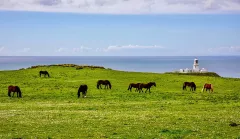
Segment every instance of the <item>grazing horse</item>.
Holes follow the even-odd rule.
[[[184,82],[183,85],[183,90],[188,90],[186,88],[187,86],[190,87],[190,91],[195,91],[196,90],[196,86],[194,82]]]
[[[150,82],[146,84],[144,83],[139,84],[139,88],[138,89],[140,94],[141,90],[143,92],[142,88],[147,88],[145,92],[146,94],[147,90],[149,90],[149,94],[150,92],[151,94],[150,89],[153,85],[154,86],[156,87],[156,83],[154,82]]]
[[[11,92],[13,92],[13,96],[12,97],[14,96],[15,92],[17,93],[17,97],[22,97],[22,94],[20,88],[18,86],[14,86],[10,85],[9,87],[8,85],[8,96],[11,97]]]
[[[210,84],[205,83],[202,89],[202,91],[203,93],[206,88],[206,92],[208,89],[210,94],[210,91],[213,92],[213,86],[214,85]]]
[[[107,88],[108,90],[108,86],[111,90],[111,84],[109,80],[98,80],[97,83],[97,89],[100,89],[98,88],[102,89],[101,84],[105,85],[105,90]]]
[[[41,71],[39,72],[40,78],[42,73],[44,76],[44,78],[47,74],[49,78],[50,77],[49,73],[46,71]]]
[[[128,90],[132,91],[132,88],[136,88],[135,92],[136,91],[140,90],[139,89],[139,85],[142,83],[130,83],[128,89]]]
[[[84,84],[80,85],[80,86],[78,90],[78,99],[80,96],[81,91],[82,92],[82,96],[83,98],[86,97],[88,86]]]

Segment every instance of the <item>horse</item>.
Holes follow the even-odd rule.
[[[109,86],[110,90],[112,86],[111,85],[110,81],[108,80],[98,80],[97,83],[97,89],[100,89],[98,88],[102,89],[101,84],[105,85],[105,90],[107,87],[107,90]]]
[[[46,71],[41,71],[39,72],[40,78],[42,73],[44,76],[44,78],[47,74],[49,78],[50,77],[49,73]]]
[[[184,82],[183,85],[183,90],[187,90],[186,87],[189,86],[190,87],[190,91],[195,91],[196,90],[196,86],[194,82]]]
[[[19,87],[18,86],[14,86],[10,85],[9,87],[8,85],[8,96],[11,97],[11,92],[13,92],[13,96],[12,97],[14,96],[15,92],[17,93],[17,97],[22,97],[22,93]]]
[[[132,88],[136,88],[135,92],[136,91],[140,90],[139,89],[139,85],[142,83],[130,83],[128,89],[128,90],[132,91]]]
[[[147,90],[149,90],[149,94],[150,92],[151,94],[150,89],[153,85],[154,86],[156,87],[156,83],[154,82],[150,82],[146,84],[145,83],[141,83],[140,82],[139,87],[138,89],[140,94],[141,90],[143,92],[142,88],[147,88],[145,92],[146,94]]]
[[[80,86],[78,90],[78,99],[80,96],[81,91],[82,92],[82,96],[83,98],[86,97],[87,91],[88,90],[88,86],[84,84],[80,85]]]
[[[214,85],[210,84],[205,83],[202,89],[202,91],[203,93],[206,88],[206,92],[208,89],[210,94],[210,91],[213,92],[213,86]]]

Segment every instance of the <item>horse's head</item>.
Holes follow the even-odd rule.
[[[151,87],[152,86],[155,86],[156,88],[156,83],[154,82],[150,82]]]
[[[193,86],[193,90],[196,91],[196,86],[197,85]]]
[[[213,85],[211,83],[211,92],[213,92]]]
[[[195,92],[196,90],[196,84],[193,82],[191,82],[191,87],[192,87]]]
[[[107,81],[109,85],[110,90],[112,86],[111,85],[110,81],[107,80]]]

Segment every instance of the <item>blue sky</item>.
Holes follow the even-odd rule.
[[[0,56],[98,56],[108,56],[112,55],[123,56],[177,56],[226,55],[240,55],[240,1],[230,0],[230,3],[222,3],[225,1],[203,0],[205,3],[193,0],[166,0],[165,4],[155,0],[151,0],[150,4],[143,1],[130,0],[121,4],[122,0],[85,0],[85,3],[74,0],[24,0],[23,2],[2,0],[0,3]]]

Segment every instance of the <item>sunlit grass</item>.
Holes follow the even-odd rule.
[[[97,69],[85,68],[77,71],[75,67],[40,67],[32,69],[13,71],[0,71],[0,138],[86,138],[192,138],[240,138],[240,127],[230,127],[228,123],[233,122],[240,123],[240,104],[239,100],[240,96],[240,79],[223,78],[219,77],[177,75],[148,73],[126,72],[103,69]],[[127,89],[130,82],[149,82],[154,80],[158,86],[151,88],[151,93],[139,93],[134,91],[130,92]],[[7,87],[10,85],[18,85],[21,89],[23,93],[23,98],[9,98],[7,95]],[[112,84],[112,90],[98,90],[95,83],[100,79],[108,79]],[[87,84],[89,88],[87,98],[77,98],[77,90],[80,84]],[[196,92],[182,91],[182,85],[184,81],[194,81],[197,86]],[[206,82],[214,84],[214,93],[210,94],[206,92],[202,93],[201,88]],[[49,71],[51,78],[39,77],[39,70],[45,70]]]

